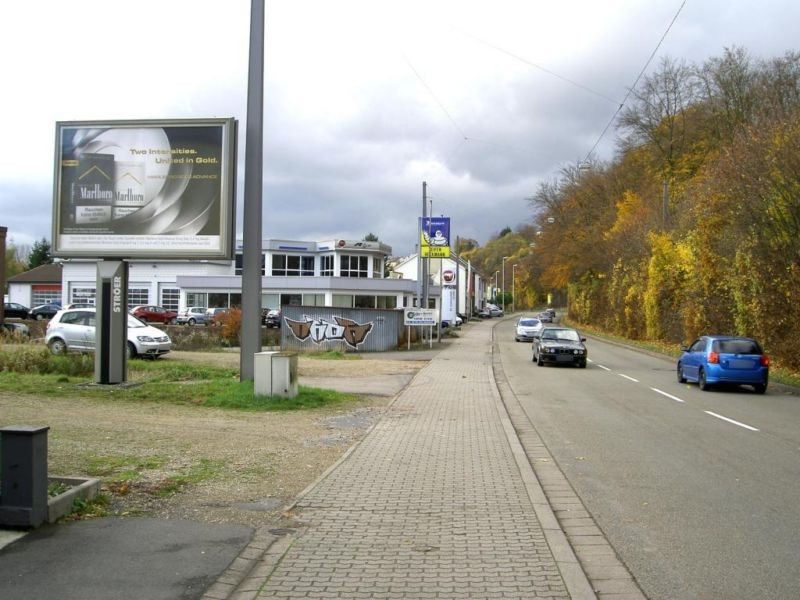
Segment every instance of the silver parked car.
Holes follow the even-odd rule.
[[[176,320],[177,324],[186,324],[190,325],[201,324],[205,324],[207,319],[206,313],[207,309],[206,307],[189,307],[178,312]]]
[[[96,308],[79,308],[59,311],[49,322],[46,329],[45,342],[53,354],[60,355],[69,352],[93,352],[95,348]],[[132,315],[128,315],[127,330],[127,357],[131,358],[139,356],[156,358],[171,351],[171,341],[166,332],[144,323]]]

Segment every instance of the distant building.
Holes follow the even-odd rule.
[[[62,299],[62,269],[61,264],[44,264],[27,271],[8,278],[8,301],[18,303],[28,307],[33,307],[49,303],[53,301]]]

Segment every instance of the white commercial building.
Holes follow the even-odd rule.
[[[416,289],[415,280],[384,277],[390,247],[379,242],[340,240],[317,242],[269,239],[262,242],[262,308],[277,308],[286,305],[393,309],[413,306]],[[128,305],[154,304],[176,310],[190,306],[225,307],[241,305],[242,275],[242,247],[239,243],[235,260],[129,260]],[[96,294],[96,260],[71,259],[63,262],[62,303],[93,302]]]

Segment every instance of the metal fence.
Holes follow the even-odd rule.
[[[403,310],[395,310],[300,306],[282,306],[281,348],[304,351],[315,350],[337,350],[349,352],[377,352],[397,349],[405,339]]]

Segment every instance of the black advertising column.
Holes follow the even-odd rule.
[[[99,384],[115,384],[124,383],[127,379],[127,318],[128,262],[119,260],[104,260],[97,263],[97,297],[95,356],[95,382]]]

